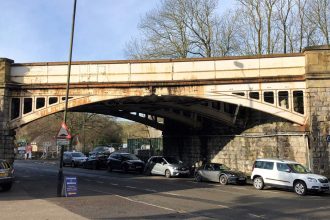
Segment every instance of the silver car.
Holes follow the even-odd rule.
[[[146,166],[145,167],[145,173],[151,175],[163,175],[168,178],[175,176],[179,176],[183,175],[185,176],[189,176],[190,172],[188,167],[183,164],[182,162],[173,157],[152,156],[148,161]]]
[[[64,152],[63,157],[63,166],[68,165],[70,165],[72,167],[76,167],[80,166],[85,162],[87,158],[83,153],[79,152]]]

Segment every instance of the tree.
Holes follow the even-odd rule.
[[[268,54],[272,53],[273,49],[271,48],[273,47],[272,42],[272,25],[273,19],[274,7],[278,0],[265,0],[264,3],[265,11],[267,19],[267,54]]]
[[[279,4],[277,4],[277,16],[280,23],[280,30],[282,31],[283,43],[283,52],[284,54],[287,53],[287,47],[288,29],[288,21],[290,17],[289,16],[292,10],[293,6],[293,0],[279,0]]]
[[[245,36],[245,37],[249,39],[246,41],[247,46],[254,50],[249,52],[249,53],[256,54],[262,54],[263,52],[263,43],[264,25],[263,20],[264,22],[264,15],[262,12],[262,8],[261,1],[257,0],[238,0],[238,1],[241,5],[241,6],[240,10],[242,15],[241,20],[242,18],[243,24],[242,29],[245,29],[245,34],[249,34]]]
[[[319,34],[323,37],[323,41],[322,43],[329,45],[330,42],[329,37],[329,17],[330,1],[328,0],[314,0],[309,2],[310,6],[310,10],[308,14],[308,17],[311,22],[312,23],[316,25],[321,34]]]
[[[193,46],[190,52],[192,54],[197,55],[201,57],[209,57],[213,56],[213,51],[214,31],[217,24],[218,17],[214,14],[217,7],[217,1],[213,0],[202,0],[204,1],[196,0],[186,0],[184,5],[183,11],[184,9],[186,19],[184,20],[186,27],[190,30],[190,34],[191,42]]]
[[[330,0],[236,0],[237,6],[236,10],[217,15],[218,0],[162,0],[156,9],[150,12],[142,19],[140,24],[141,36],[132,40],[126,48],[131,58],[145,59],[158,58],[172,58],[205,57],[236,55],[248,55],[296,52],[301,52],[303,47],[322,44],[329,44],[329,20]]]
[[[214,34],[215,38],[215,40],[212,46],[214,48],[212,53],[216,56],[225,56],[236,55],[239,50],[239,45],[238,36],[239,28],[238,23],[239,13],[230,11],[226,13],[225,13],[220,17],[218,22],[215,26]]]
[[[114,121],[112,117],[88,113],[84,113],[70,112],[67,118],[67,124],[70,130],[71,135],[78,136],[85,141],[84,145],[92,147],[96,145],[109,143],[113,142],[120,143],[122,142],[122,135],[123,131],[121,127],[118,123]],[[57,132],[59,131],[60,125],[63,117],[63,113],[58,113],[51,115],[32,122],[17,130],[16,139],[20,139],[21,137],[25,137],[29,143],[38,139],[38,144],[42,146],[42,142],[51,140],[55,140]]]
[[[128,58],[138,59],[165,58],[209,57],[211,57],[213,52],[214,36],[214,27],[217,22],[217,18],[215,12],[217,5],[217,0],[162,0],[160,4],[153,10],[147,13],[141,20],[138,28],[140,29],[142,36],[138,39],[133,39],[126,44],[126,54]]]

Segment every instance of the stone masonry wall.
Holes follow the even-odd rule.
[[[233,132],[230,134],[226,134],[221,126],[216,130],[209,122],[207,127],[212,127],[213,134],[208,131],[201,131],[197,134],[182,134],[182,131],[187,131],[188,129],[179,128],[174,134],[170,134],[165,131],[163,134],[164,140],[164,155],[175,156],[186,163],[191,166],[199,166],[205,161],[223,163],[232,168],[250,174],[252,170],[253,163],[256,158],[280,158],[294,160],[309,167],[310,164],[308,146],[308,139],[305,132],[297,131],[297,127],[290,122],[259,112],[253,111],[251,114],[251,119],[246,129],[242,132]],[[258,123],[259,119],[264,121]]]
[[[257,158],[280,158],[294,160],[307,166],[308,166],[308,163],[306,151],[306,144],[303,136],[283,136],[279,135],[271,136],[265,136],[259,135],[261,136],[242,137],[244,136],[228,137],[220,137],[211,139],[209,147],[210,155],[210,161],[213,162],[223,163],[234,169],[242,171],[248,174],[252,172],[253,161]]]
[[[7,128],[7,124],[9,120],[9,98],[7,98],[9,95],[9,90],[7,86],[8,81],[9,83],[10,66],[13,61],[12,60],[0,58],[0,159],[4,159],[11,163],[13,163],[14,159],[14,132]]]
[[[181,143],[180,147],[175,142],[176,138],[164,137],[164,155],[176,156],[186,163],[192,166],[197,166],[201,164],[203,160],[212,162],[223,163],[232,168],[239,170],[248,174],[251,173],[253,164],[256,158],[280,158],[294,160],[308,167],[309,165],[306,139],[304,135],[289,136],[285,135],[264,136],[260,134],[260,136],[256,135],[252,136],[220,136],[222,135],[205,137],[207,140],[207,147],[203,156],[200,137],[195,136],[187,137],[182,137],[183,141]],[[183,152],[180,156],[179,149],[181,147]],[[166,139],[168,140],[165,145]]]
[[[312,159],[312,167],[315,172],[324,174],[330,176],[330,144],[327,140],[327,136],[330,135],[330,46],[320,46],[318,47],[305,48],[306,74],[306,79],[309,98],[309,103],[308,104],[309,110],[310,144]]]

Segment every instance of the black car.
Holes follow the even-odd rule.
[[[195,179],[198,183],[204,180],[207,181],[218,182],[223,185],[229,184],[230,183],[241,184],[245,184],[247,179],[247,177],[241,172],[232,170],[223,164],[215,163],[206,163],[195,172]]]
[[[114,150],[114,148],[106,146],[97,146],[99,147],[95,147],[90,153],[89,151],[89,155],[98,154],[106,154],[110,155],[110,152],[111,154]]]
[[[107,168],[110,173],[113,170],[121,170],[125,172],[125,173],[129,171],[135,171],[141,173],[143,173],[145,163],[136,156],[134,154],[126,153],[112,153],[109,157],[107,163]]]
[[[0,187],[1,187],[3,191],[7,191],[11,189],[14,179],[14,170],[12,166],[7,162],[3,160],[0,160]]]
[[[82,163],[82,167],[86,169],[105,169],[107,166],[107,159],[109,155],[110,154],[97,153],[99,154],[93,154],[91,155]]]

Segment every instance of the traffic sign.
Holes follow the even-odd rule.
[[[58,146],[69,145],[70,141],[69,139],[62,138],[58,138],[56,141]]]
[[[71,134],[69,132],[67,125],[63,122],[62,121],[61,127],[57,135],[57,139],[71,139]]]

